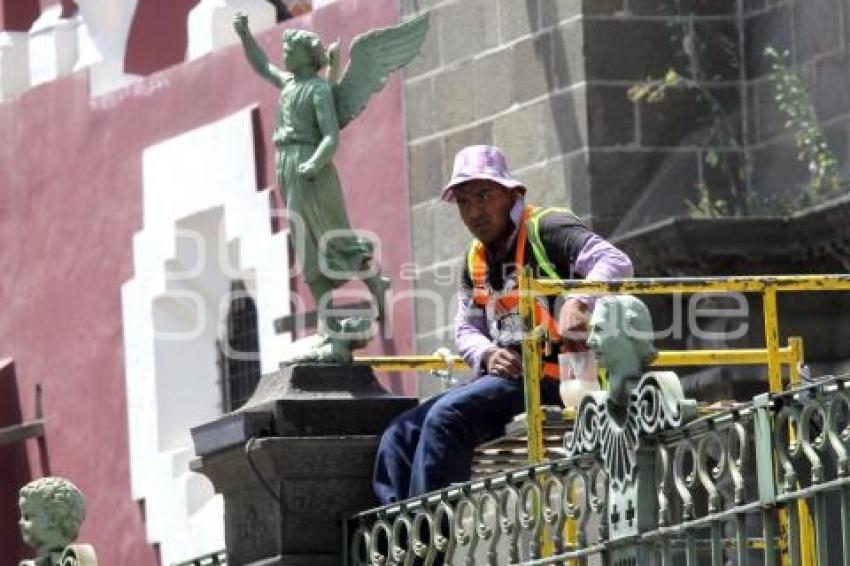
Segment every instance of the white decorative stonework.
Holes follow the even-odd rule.
[[[188,465],[194,455],[188,429],[223,414],[216,341],[221,338],[231,281],[241,279],[257,306],[261,370],[265,373],[277,370],[276,354],[287,339],[275,334],[272,321],[289,313],[289,279],[285,233],[272,234],[269,191],[257,191],[252,109],[246,109],[218,121],[147,148],[143,154],[144,226],[133,238],[134,275],[122,288],[127,397],[130,440],[131,486],[133,497],[145,502],[148,540],[159,544],[163,565],[185,560],[224,548],[222,503],[205,477],[189,472]]]
[[[238,43],[238,39],[233,28],[233,17],[238,12],[243,12],[248,16],[252,32],[256,34],[276,24],[276,12],[274,6],[265,0],[202,0],[191,12],[188,19],[188,37],[187,60],[192,60],[221,47]]]
[[[567,457],[572,457],[586,453],[597,453],[608,476],[609,484],[613,489],[620,490],[634,479],[637,461],[637,452],[643,436],[679,426],[696,416],[696,401],[685,398],[677,375],[673,372],[649,372],[644,374],[636,387],[631,391],[628,406],[623,416],[619,419],[609,402],[607,392],[592,393],[585,397],[579,405],[573,434],[566,444]]]
[[[28,33],[2,31],[0,35],[0,101],[7,100],[26,90],[30,85]]]

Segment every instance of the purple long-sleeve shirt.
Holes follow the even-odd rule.
[[[615,280],[633,277],[633,266],[627,255],[595,233],[590,233],[580,248],[571,267],[572,274],[589,281]],[[478,376],[485,372],[481,361],[485,353],[496,346],[488,332],[486,318],[480,310],[472,308],[471,294],[461,287],[458,309],[455,320],[455,336],[458,352]],[[522,211],[522,201],[512,211],[512,218],[517,224],[518,215],[516,210]],[[594,301],[591,297],[583,296],[578,298],[586,303],[591,309]],[[471,314],[475,310],[475,316]]]

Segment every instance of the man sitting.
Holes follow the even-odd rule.
[[[576,216],[566,209],[544,209],[525,204],[525,186],[510,173],[503,153],[493,146],[472,146],[462,149],[455,158],[452,178],[442,192],[442,200],[456,203],[462,220],[475,239],[469,247],[460,283],[460,294],[456,325],[456,347],[477,376],[471,382],[434,397],[395,418],[384,433],[378,450],[373,483],[378,498],[384,505],[470,479],[474,446],[502,435],[506,424],[524,409],[521,350],[522,328],[518,311],[518,277],[525,266],[531,267],[539,278],[603,280],[621,279],[633,276],[632,264],[626,255],[586,227]],[[538,312],[555,338],[572,351],[584,348],[585,331],[591,299],[568,297],[556,312],[549,304]],[[541,380],[541,401],[546,404],[559,403],[557,362],[544,364],[545,379]]]

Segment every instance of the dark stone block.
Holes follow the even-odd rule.
[[[577,19],[561,25],[552,31],[551,47],[552,51],[552,70],[557,88],[565,88],[585,80],[584,25],[584,20]]]
[[[808,61],[817,55],[842,50],[842,35],[844,24],[841,5],[838,0],[807,0],[803,2],[793,2],[794,16],[794,27],[796,51],[796,60],[798,64]]]
[[[582,0],[582,12],[584,16],[595,15],[609,15],[620,14],[624,12],[624,0]]]
[[[635,105],[627,98],[626,87],[591,84],[587,86],[586,95],[587,102],[589,143],[591,147],[602,147],[627,145],[635,142]]]
[[[764,9],[766,4],[765,5],[765,0],[743,0],[743,10],[745,14],[749,14],[749,13]]]
[[[565,173],[567,176],[567,187],[570,197],[570,207],[577,215],[582,216],[589,215],[591,211],[591,184],[589,166],[589,152],[586,150],[571,155],[564,158],[565,168]]]
[[[707,152],[700,152],[700,159],[701,170],[700,181],[708,190],[713,200],[720,199],[726,202],[730,213],[736,210],[741,210],[746,207],[745,198],[746,185],[744,180],[745,166],[743,154],[739,151],[731,151],[721,148],[711,148],[718,160],[714,165],[706,159]]]
[[[380,434],[394,416],[416,404],[415,400],[390,395],[377,382],[371,369],[366,366],[348,366],[332,364],[284,366],[278,373],[264,376],[258,385],[255,393],[242,410],[271,410],[274,415],[274,435],[282,437]]]
[[[667,22],[641,19],[589,19],[584,22],[584,35],[587,78],[603,80],[629,80],[633,81],[663,77],[668,69],[672,68],[685,75],[689,70],[688,58],[682,50],[681,40]]]
[[[737,0],[629,0],[629,10],[636,15],[701,15],[735,15],[737,10]]]
[[[244,564],[266,560],[273,564],[305,564],[308,559],[319,558],[319,565],[335,557],[338,565],[342,546],[342,525],[345,519],[355,513],[373,507],[377,504],[371,489],[371,473],[379,436],[356,436],[307,438],[267,438],[258,440],[246,449],[239,447],[193,461],[190,468],[207,476],[225,500],[225,539],[229,563]]]
[[[591,151],[589,169],[594,229],[605,234],[617,234],[633,230],[664,218],[681,215],[686,211],[685,200],[696,198],[696,187],[699,177],[697,153],[688,151],[624,151]]]
[[[547,154],[552,157],[572,152],[585,147],[587,143],[587,105],[584,88],[577,87],[571,90],[562,93],[549,99],[551,115],[554,121],[553,126],[552,138],[548,141]]]
[[[694,21],[696,54],[698,74],[698,80],[718,81],[716,80],[732,81],[739,80],[741,71],[739,43],[739,32],[738,23],[733,20],[714,20],[710,21]]]
[[[230,413],[215,421],[191,429],[191,433],[195,452],[199,456],[206,456],[217,451],[236,446],[243,446],[249,439],[271,436],[273,428],[273,416],[271,411],[245,411]]]
[[[756,214],[787,214],[794,211],[794,203],[800,196],[800,186],[808,182],[809,176],[805,165],[798,160],[796,148],[792,139],[782,139],[775,142],[751,150],[753,169],[754,208],[752,212]]]
[[[708,94],[694,88],[679,87],[668,89],[663,100],[653,103],[641,102],[639,110],[641,114],[640,127],[640,144],[644,147],[709,146],[730,146],[741,141],[740,124],[740,106],[739,89],[735,87],[721,87],[708,89]]]
[[[781,5],[760,13],[747,17],[744,23],[746,74],[749,79],[756,78],[771,72],[770,63],[763,53],[768,46],[772,47],[781,53],[792,48],[791,14],[787,5]]]
[[[815,68],[815,94],[816,114],[820,120],[828,120],[834,117],[850,112],[850,56],[843,54],[825,57],[818,61]]]

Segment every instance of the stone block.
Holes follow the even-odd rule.
[[[768,78],[753,82],[755,109],[754,116],[756,124],[755,139],[762,142],[787,133],[785,126],[788,117],[780,111],[775,100],[776,93],[774,83]]]
[[[451,67],[445,68],[434,77],[434,92],[437,110],[436,115],[437,131],[440,131],[465,125],[475,119],[475,89],[470,87],[474,81],[474,65],[472,59]]]
[[[447,327],[453,325],[458,303],[458,287],[463,260],[459,257],[418,269],[415,285],[416,292],[414,304],[416,316],[416,328],[424,332],[429,332],[437,328]],[[462,256],[464,249],[455,249],[458,256]]]
[[[846,54],[825,56],[816,63],[814,74],[815,86],[814,91],[817,117],[823,121],[828,120],[836,116],[850,112],[850,57]]]
[[[588,143],[588,104],[585,86],[577,86],[569,90],[549,98],[543,102],[547,107],[543,117],[542,125],[545,129],[546,153],[547,157],[555,157],[585,147]]]
[[[739,43],[739,23],[735,20],[711,20],[707,21],[695,20],[693,25],[698,52],[696,55],[698,74],[696,78],[709,81],[733,81],[740,80],[741,65]]]
[[[475,95],[476,117],[483,118],[507,109],[512,104],[512,92],[511,88],[512,76],[512,68],[511,64],[513,56],[512,48],[504,48],[476,58],[474,62],[474,73]]]
[[[555,83],[558,88],[565,88],[584,81],[586,76],[585,67],[584,40],[584,27],[583,20],[577,19],[561,24],[552,34],[551,45],[553,61],[553,72],[555,76]]]
[[[436,200],[414,205],[411,209],[411,220],[413,240],[413,262],[419,266],[429,266],[440,261],[448,260],[455,257],[464,250],[469,240],[469,234],[460,218],[454,205]]]
[[[541,28],[545,28],[557,25],[562,21],[588,14],[603,13],[607,13],[614,5],[619,4],[622,8],[622,0],[540,0],[540,6]]]
[[[685,199],[693,197],[698,179],[698,156],[696,152],[684,151],[592,151],[590,155],[589,172],[591,183],[591,208],[594,230],[604,234],[618,234],[630,231],[662,219],[683,214],[686,210]]]
[[[771,73],[770,64],[764,54],[765,48],[769,46],[780,52],[792,49],[791,12],[787,5],[778,5],[766,11],[757,13],[746,18],[744,22],[744,31],[746,75],[749,80]]]
[[[589,19],[584,21],[584,52],[586,59],[586,75],[588,80],[623,80],[636,81],[648,78],[661,78],[671,68],[685,75],[690,69],[688,59],[681,49],[680,40],[665,21],[642,19],[618,18],[616,19]]]
[[[437,101],[434,91],[432,78],[424,77],[413,80],[407,80],[404,85],[405,91],[405,106],[406,134],[408,142],[435,133],[437,106]]]
[[[591,211],[591,182],[589,166],[590,154],[589,150],[583,150],[564,157],[564,162],[565,172],[567,176],[566,183],[569,196],[570,207],[574,213],[584,218],[590,215]]]
[[[743,0],[743,10],[745,15],[764,9],[766,4],[766,0]]]
[[[635,143],[635,122],[636,106],[628,99],[625,86],[616,86],[589,84],[586,91],[588,131],[589,135],[589,146],[594,147],[621,146]]]
[[[429,28],[424,42],[418,55],[404,69],[406,78],[412,78],[435,69],[440,66],[441,60],[440,39],[441,17],[441,13],[439,9],[430,11]]]
[[[439,138],[427,141],[408,145],[408,162],[410,178],[410,199],[411,205],[420,203],[439,196],[440,189],[446,181],[443,175],[443,164],[442,143]]]
[[[445,135],[442,139],[443,154],[442,168],[443,182],[439,184],[442,186],[450,178],[456,153],[461,149],[469,145],[493,145],[493,123],[489,121],[485,121]]]
[[[706,160],[707,151],[699,152],[700,181],[709,191],[713,199],[723,199],[732,212],[736,206],[745,206],[743,200],[746,189],[744,181],[744,158],[740,151],[723,148],[710,148],[719,157],[715,166]]]
[[[547,152],[553,132],[551,119],[552,115],[551,102],[548,98],[523,107],[496,118],[493,123],[493,143],[503,149],[512,168],[517,169],[531,165],[543,160],[547,157]]]
[[[540,2],[536,0],[525,1],[509,0],[499,0],[498,10],[499,18],[499,38],[502,43],[508,43],[518,38],[533,34],[540,28]]]
[[[515,102],[521,103],[541,96],[555,88],[555,79],[553,71],[552,40],[552,33],[543,33],[532,37],[525,38],[514,44],[512,51],[512,71],[511,75],[513,98]]]
[[[581,8],[583,16],[598,15],[621,15],[625,12],[624,5],[624,0],[582,0],[582,4]]]
[[[567,164],[564,158],[555,158],[515,172],[517,176],[524,183],[527,189],[527,201],[540,206],[571,207],[570,196],[567,184],[568,180]]]
[[[795,44],[796,50],[796,63],[803,63],[823,54],[842,50],[842,36],[844,32],[844,23],[843,11],[848,9],[847,3],[836,0],[808,0],[803,3],[793,3]]]
[[[753,167],[752,177],[755,203],[751,212],[759,214],[787,214],[794,211],[792,204],[800,194],[799,187],[807,183],[809,178],[805,165],[797,159],[797,152],[792,139],[779,139],[774,142],[752,149],[751,156]]]
[[[719,103],[721,110],[715,113],[707,95],[696,89],[684,87],[668,89],[664,99],[654,103],[641,102],[639,108],[640,116],[640,145],[644,147],[709,146],[726,146],[741,142],[740,121],[740,93],[736,87],[721,87],[709,89],[710,95]]]
[[[453,61],[466,58],[498,44],[498,16],[492,0],[460,0],[439,8],[440,14],[440,46],[443,64],[447,64]]]
[[[737,11],[737,0],[629,0],[629,8],[632,14],[644,16],[649,15],[670,15],[674,16],[687,15],[711,16],[724,15],[735,15]]]

